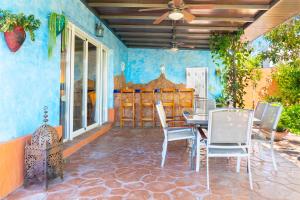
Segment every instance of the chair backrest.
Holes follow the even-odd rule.
[[[273,103],[270,103],[267,107],[267,108],[263,116],[261,124],[261,128],[266,130],[273,131],[271,130],[276,130],[281,114],[283,109],[281,105]]]
[[[140,92],[140,100],[141,104],[144,103],[153,103],[153,105],[155,101],[153,100],[155,99],[154,90],[148,89],[146,89],[142,88]]]
[[[205,98],[201,98],[197,97],[198,98],[195,98],[194,108],[194,112],[198,114],[208,115],[209,111],[212,110],[216,109],[216,104],[215,100]]]
[[[194,89],[192,88],[182,88],[178,90],[179,98],[178,97],[179,102],[179,106],[182,107],[189,108],[193,108],[194,100]]]
[[[250,145],[251,136],[252,128],[253,115],[253,111],[249,110],[239,109],[216,109],[218,110],[213,110],[209,112],[208,136],[208,145],[218,145],[229,143],[234,144],[232,143],[245,145],[247,146]]]
[[[126,103],[133,103],[134,105],[135,99],[135,90],[130,88],[126,89],[126,88],[122,89],[121,88],[121,93],[120,98],[121,104]]]
[[[159,101],[156,103],[156,107],[161,123],[161,124],[163,128],[167,128],[168,126],[166,120],[166,115],[161,101]]]
[[[160,100],[163,102],[172,102],[172,104],[175,100],[175,95],[176,89],[174,88],[161,88],[160,91]]]
[[[265,102],[259,101],[256,106],[254,113],[254,117],[260,120],[262,120],[263,116],[264,115],[266,110],[267,110],[268,104],[269,103]]]

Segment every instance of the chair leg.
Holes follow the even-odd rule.
[[[164,167],[165,160],[167,151],[167,147],[168,141],[165,139],[163,143],[162,156],[161,167]]]
[[[133,128],[135,128],[135,107],[133,105],[132,113],[133,111],[133,115],[132,124]]]
[[[206,163],[207,167],[206,165],[207,169],[207,173],[206,171],[207,175],[207,190],[210,190],[210,185],[209,181],[210,183],[209,176],[209,161],[208,152],[207,154],[206,159],[207,165]]]
[[[273,162],[274,170],[277,171],[278,170],[276,161],[275,156],[273,145],[273,142],[271,142],[270,145],[271,150],[272,162]]]
[[[250,157],[250,153],[247,158],[248,159],[247,162],[248,170],[249,182],[251,190],[253,190],[252,175],[251,170]]]
[[[121,110],[120,111],[120,127],[123,128],[123,120],[122,122],[123,114],[123,110],[122,106],[120,106]]]
[[[240,171],[240,166],[241,158],[239,157],[237,157],[237,161],[236,172],[239,173]]]
[[[192,145],[190,159],[190,165],[192,170],[194,170],[194,165],[193,161],[194,161],[195,152],[196,148],[195,149],[196,145],[196,141],[194,138],[192,141]]]

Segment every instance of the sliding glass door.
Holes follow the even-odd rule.
[[[72,108],[73,114],[73,131],[82,131],[85,126],[85,121],[84,117],[85,113],[85,100],[84,96],[85,92],[84,87],[85,89],[85,72],[84,74],[85,68],[84,58],[85,54],[85,40],[75,35],[74,50],[74,64],[73,71],[74,69],[73,84],[73,110]]]
[[[105,47],[75,26],[69,23],[69,44],[67,50],[63,55],[62,59],[65,59],[62,72],[66,78],[64,79],[65,83],[65,89],[62,98],[64,101],[60,105],[66,109],[61,109],[61,122],[65,133],[64,136],[65,140],[71,139],[93,128],[98,126],[107,121],[106,113],[107,107],[107,64],[108,66],[107,57],[108,51]]]

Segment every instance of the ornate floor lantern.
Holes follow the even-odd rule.
[[[59,176],[63,179],[63,168],[62,145],[62,139],[59,139],[56,129],[52,127],[47,124],[48,120],[48,114],[47,107],[44,107],[44,124],[37,129],[32,136],[31,142],[26,144],[25,149],[25,176],[24,185],[25,187],[35,181],[43,182],[47,191],[49,180]]]

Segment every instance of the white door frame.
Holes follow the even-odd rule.
[[[108,83],[107,85],[108,78],[108,53],[109,49],[100,42],[81,30],[71,22],[68,22],[69,36],[69,41],[67,46],[66,75],[66,108],[65,119],[66,121],[65,126],[65,130],[67,138],[63,141],[71,140],[75,137],[81,134],[98,126],[107,121],[107,102]],[[84,104],[82,112],[83,114],[83,128],[73,131],[73,117],[74,95],[74,66],[75,50],[74,52],[75,44],[75,35],[80,38],[84,41],[84,57],[83,64],[84,62],[83,87],[83,102]],[[92,44],[97,47],[96,66],[96,106],[95,119],[96,123],[91,125],[87,126],[87,89],[88,85],[87,81],[88,77],[88,43]],[[106,63],[102,63],[102,50],[106,51],[106,57],[105,59]]]

